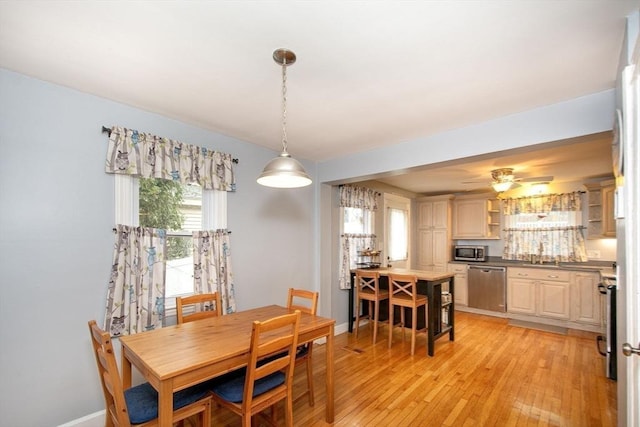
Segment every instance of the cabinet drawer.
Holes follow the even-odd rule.
[[[468,264],[454,264],[450,263],[449,265],[448,263],[448,271],[453,273],[465,275],[466,276],[468,268]]]
[[[568,271],[540,268],[520,268],[508,267],[508,277],[513,278],[537,280],[554,281],[561,281],[568,282],[570,279],[570,272]]]

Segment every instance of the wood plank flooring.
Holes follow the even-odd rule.
[[[426,357],[426,335],[418,334],[415,356],[410,356],[410,331],[403,342],[400,328],[395,328],[393,348],[387,349],[387,327],[379,328],[377,345],[371,344],[371,327],[361,326],[358,341],[348,332],[335,338],[335,426],[615,426],[617,421],[616,404],[616,382],[606,378],[604,372],[604,358],[597,353],[594,334],[571,330],[565,335],[508,325],[508,320],[456,311],[456,341],[451,343],[445,336],[436,342],[435,357]],[[325,345],[315,345],[314,352],[315,407],[309,407],[306,397],[294,403],[294,421],[296,426],[327,426],[324,420],[325,386]],[[240,426],[240,418],[221,408],[214,408],[213,426]],[[295,374],[294,395],[299,393],[306,384],[305,369],[298,369]],[[281,421],[283,410],[281,404],[277,411]]]

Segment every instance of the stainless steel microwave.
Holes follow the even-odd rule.
[[[488,246],[456,245],[454,248],[453,259],[459,261],[464,261],[481,262],[486,261],[488,254]]]

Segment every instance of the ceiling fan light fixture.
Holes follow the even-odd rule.
[[[286,117],[286,67],[292,64],[296,61],[296,57],[294,53],[286,49],[277,49],[273,54],[274,61],[282,66],[282,150],[281,154],[266,165],[263,171],[257,179],[257,183],[264,186],[279,188],[297,188],[307,186],[313,182],[300,163],[291,157],[287,150]]]
[[[493,182],[492,185],[493,189],[498,193],[506,191],[510,189],[513,184],[513,181],[501,181],[499,182]]]

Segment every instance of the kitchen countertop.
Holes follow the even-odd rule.
[[[600,272],[603,277],[616,278],[616,270],[612,267],[613,263],[609,261],[594,261],[583,263],[560,263],[558,266],[553,263],[536,264],[532,264],[528,262],[516,260],[504,260],[498,257],[489,257],[488,261],[482,262],[456,261],[449,261],[452,263],[466,264],[468,265],[510,267],[531,268],[556,269],[575,271],[587,271]]]

